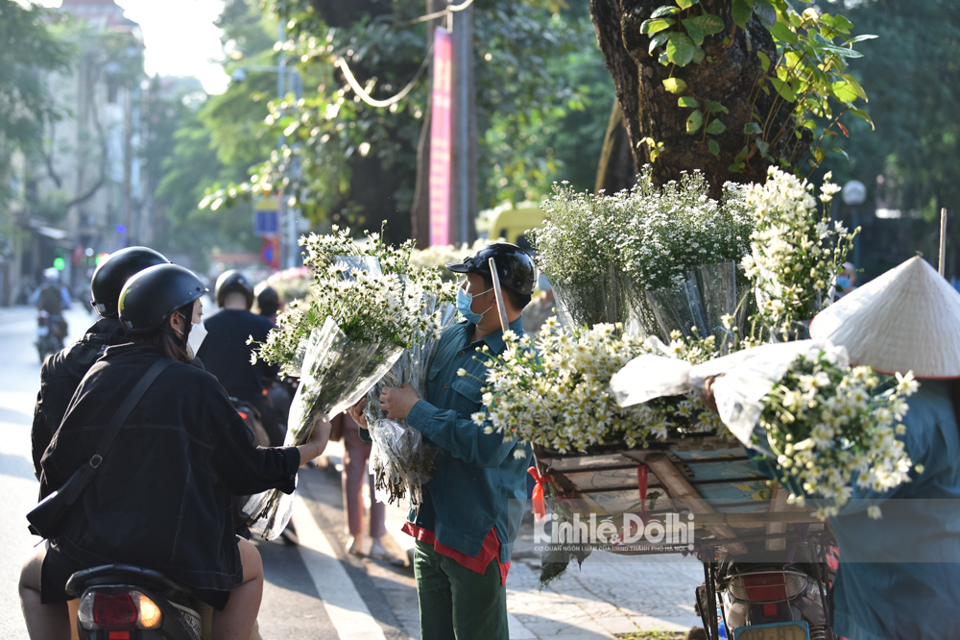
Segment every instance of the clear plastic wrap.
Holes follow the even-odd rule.
[[[737,289],[737,266],[732,261],[701,266],[687,273],[684,278],[663,289],[645,291],[647,306],[651,311],[656,324],[648,328],[648,333],[657,335],[667,341],[672,331],[679,331],[686,337],[692,337],[692,329],[696,328],[697,336],[701,338],[714,335],[723,353],[732,334],[723,324],[723,315],[731,316],[738,327],[742,326],[744,314],[737,312],[744,307],[741,303],[748,291]]]
[[[440,339],[431,336],[423,339],[406,350],[391,369],[368,393],[365,414],[373,446],[371,454],[371,465],[375,478],[376,496],[379,501],[399,504],[406,497],[414,507],[420,504],[422,496],[422,485],[430,479],[434,457],[440,454],[440,450],[429,446],[424,442],[420,432],[407,425],[405,420],[388,419],[380,407],[379,397],[383,386],[397,387],[408,383],[422,396],[425,390],[427,372]],[[455,305],[447,302],[425,306],[425,313],[432,314],[437,310],[441,310],[441,324],[444,329],[454,323],[457,317]]]
[[[603,274],[591,280],[580,283],[568,283],[557,281],[552,284],[557,305],[557,314],[562,325],[566,327],[583,326],[592,326],[596,324],[624,322],[628,312],[624,304],[623,278],[613,265],[609,265]]]
[[[371,463],[375,479],[375,496],[378,501],[393,503],[399,505],[404,498],[408,498],[410,505],[415,507],[422,503],[422,486],[430,479],[434,464],[435,449],[425,444],[421,433],[404,422],[385,418],[376,421],[370,427],[370,434],[374,444],[371,455]]]
[[[352,406],[393,366],[403,353],[403,349],[393,345],[349,340],[334,320],[328,317],[322,326],[314,329],[306,341],[300,383],[292,402],[287,423],[289,427],[284,446],[297,446],[308,442],[316,422],[328,420]],[[243,507],[251,533],[268,540],[276,538],[286,526],[292,512],[293,496],[285,494],[278,489],[273,489],[249,497]]]

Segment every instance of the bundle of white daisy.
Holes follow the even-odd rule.
[[[666,354],[698,363],[715,355],[713,336],[701,341],[685,341],[676,333],[668,346],[655,338],[643,339],[624,335],[619,325],[600,324],[590,328],[561,328],[555,318],[547,320],[535,344],[526,336],[519,338],[509,332],[505,337],[507,348],[500,357],[491,356],[486,362],[488,369],[483,399],[488,411],[475,414],[474,421],[489,431],[505,432],[507,436],[562,452],[574,450],[582,452],[595,445],[616,444],[634,447],[695,433],[719,431],[723,428],[715,413],[708,411],[695,393],[661,399],[641,405],[624,408],[619,406],[609,386],[610,378],[634,357],[647,353]]]
[[[366,238],[357,242],[348,230],[334,227],[332,234],[303,236],[299,243],[305,247],[304,262],[312,275],[308,295],[290,306],[278,316],[277,327],[269,333],[267,341],[258,348],[257,356],[269,363],[279,365],[285,374],[298,377],[305,345],[313,330],[322,327],[329,316],[347,338],[357,342],[376,342],[405,348],[424,339],[437,336],[444,325],[438,303],[455,301],[455,284],[444,279],[440,268],[420,268],[410,264],[412,245],[408,242],[397,247],[386,244],[380,234],[365,233]]]
[[[454,284],[443,282],[437,270],[419,270],[409,266],[409,246],[389,247],[376,235],[368,234],[367,242],[355,243],[347,231],[301,239],[310,252],[304,263],[312,270],[311,294],[278,317],[278,324],[254,355],[279,366],[287,374],[300,378],[300,384],[291,404],[286,445],[300,445],[308,440],[317,421],[328,420],[353,405],[392,369],[406,348],[438,337],[446,321],[440,304],[453,301]],[[271,540],[284,529],[292,507],[291,497],[275,489],[250,497],[244,508],[251,531]]]
[[[893,377],[876,375],[870,367],[848,365],[845,350],[827,347],[816,353],[798,357],[783,378],[764,398],[760,424],[766,434],[766,439],[787,484],[797,490],[791,499],[802,505],[806,496],[819,499],[818,517],[824,518],[835,515],[850,499],[854,485],[879,492],[886,491],[908,481],[912,463],[899,436],[906,432],[902,420],[908,409],[905,399],[915,392],[919,386],[910,373]],[[870,517],[880,517],[879,507],[873,506],[869,508]]]
[[[660,186],[654,183],[650,166],[642,168],[635,187],[612,195],[579,193],[564,183],[555,186],[553,195],[541,205],[547,220],[534,234],[540,268],[551,278],[563,324],[624,323],[630,332],[658,335],[666,341],[674,328],[687,333],[692,323],[698,323],[702,332],[717,327],[716,318],[705,318],[702,309],[662,309],[676,301],[646,295],[649,291],[698,290],[690,299],[705,297],[704,280],[693,273],[699,269],[721,270],[718,265],[730,264],[730,274],[721,288],[731,291],[711,291],[712,299],[734,299],[732,307],[721,312],[734,313],[736,305],[734,266],[747,253],[752,221],[743,208],[738,185],[728,184],[720,201],[708,197],[709,186],[702,172],[683,173],[679,179]],[[649,309],[659,301],[662,313]],[[687,308],[686,293],[677,299]],[[679,323],[664,320],[683,318]]]
[[[830,174],[826,174],[819,198],[813,195],[813,185],[775,167],[770,167],[767,183],[748,185],[742,189],[743,202],[753,218],[755,229],[751,235],[751,251],[741,262],[748,278],[752,280],[758,306],[754,319],[757,325],[765,327],[782,339],[805,337],[797,334],[798,324],[809,320],[823,307],[830,305],[829,292],[859,229],[849,231],[837,221],[831,229],[829,212],[817,203],[828,204],[840,187],[829,182]]]

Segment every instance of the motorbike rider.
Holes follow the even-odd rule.
[[[258,314],[269,319],[272,325],[276,326],[277,316],[279,312],[283,311],[285,305],[282,302],[276,290],[268,285],[262,283],[255,289]]]
[[[258,410],[273,447],[283,444],[284,434],[278,424],[275,414],[264,398],[270,380],[275,379],[278,369],[261,361],[250,363],[255,345],[249,342],[250,337],[255,342],[265,342],[272,325],[268,319],[250,312],[254,297],[253,287],[247,276],[236,270],[225,271],[218,279],[215,288],[215,296],[220,310],[204,321],[207,335],[197,354],[206,369],[216,377],[231,396],[251,404]]]
[[[44,311],[50,316],[59,318],[57,332],[62,338],[67,335],[68,325],[63,315],[63,310],[71,307],[71,297],[67,288],[60,283],[60,271],[52,267],[43,271],[44,280],[34,293],[32,301],[39,311]]]
[[[294,489],[298,467],[322,453],[329,435],[330,423],[318,423],[309,442],[298,447],[259,448],[252,445],[246,426],[215,377],[188,362],[187,344],[192,327],[201,321],[204,284],[189,270],[167,263],[141,270],[126,283],[119,299],[120,319],[132,342],[110,347],[85,375],[52,442],[42,460],[42,496],[60,487],[95,452],[105,424],[147,369],[164,356],[176,361],[164,370],[135,407],[98,468],[98,477],[82,493],[63,531],[22,568],[19,588],[22,608],[31,639],[69,638],[70,630],[64,587],[69,576],[81,569],[112,563],[126,563],[156,570],[191,589],[198,598],[214,607],[213,639],[249,638],[259,609],[263,585],[263,567],[255,545],[236,536],[230,512],[231,494],[251,494],[275,487],[289,493]]]
[[[531,256],[514,244],[494,241],[469,258],[447,265],[448,269],[465,277],[457,296],[457,307],[466,320],[447,329],[441,338],[430,370],[423,399],[409,384],[398,388],[384,387],[380,401],[389,418],[402,419],[447,453],[436,458],[431,481],[423,485],[424,498],[418,509],[411,511],[402,530],[416,538],[414,563],[423,638],[506,640],[508,636],[505,581],[526,498],[526,479],[531,460],[530,447],[477,424],[471,417],[485,410],[482,397],[486,368],[484,359],[500,355],[506,347],[488,259],[493,257],[502,288],[509,329],[522,339],[524,334],[521,310],[529,303],[537,281],[537,269]],[[362,428],[366,423],[359,404],[349,410]],[[479,350],[486,345],[490,355]]]
[[[129,341],[119,319],[117,304],[124,282],[136,273],[150,266],[170,263],[163,255],[147,247],[134,246],[116,251],[101,262],[92,276],[90,288],[91,302],[100,319],[91,326],[80,340],[47,359],[41,369],[41,384],[36,403],[31,435],[34,471],[40,480],[41,458],[54,433],[59,426],[70,400],[84,375],[109,346],[121,344]]]
[[[296,390],[296,381],[290,378],[278,377],[269,382],[267,397],[270,408],[278,424],[278,430],[285,433],[288,413]],[[286,305],[274,288],[262,282],[255,288],[257,309],[260,315],[269,319],[272,325],[276,326],[278,313],[284,311]]]

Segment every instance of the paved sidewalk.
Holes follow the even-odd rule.
[[[703,579],[702,565],[694,559],[678,556],[620,556],[604,552],[594,552],[579,569],[575,562],[569,566],[567,572],[542,591],[539,587],[540,557],[534,549],[532,515],[524,519],[506,585],[511,640],[569,639],[584,640],[612,639],[617,634],[654,630],[685,631],[701,623],[694,610],[694,591]],[[406,515],[406,509],[388,505],[387,511],[388,547],[403,558],[413,546],[413,539],[400,531]],[[326,453],[332,474],[342,457],[342,443],[329,443]],[[396,614],[413,638],[419,637],[419,624],[414,610],[411,615]]]

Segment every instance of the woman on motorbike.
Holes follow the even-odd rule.
[[[148,389],[122,426],[94,481],[81,494],[62,533],[47,543],[46,548],[24,565],[18,589],[30,638],[70,638],[70,628],[65,583],[75,571],[106,564],[125,563],[154,569],[186,587],[214,609],[213,638],[249,638],[258,613],[263,585],[263,569],[257,547],[235,535],[230,494],[247,495],[275,487],[292,492],[298,467],[322,453],[329,435],[330,423],[318,424],[310,441],[298,447],[259,448],[253,445],[244,423],[215,377],[189,363],[187,341],[192,325],[200,323],[205,286],[191,271],[168,263],[145,269],[127,281],[119,300],[120,318],[133,342],[111,347],[86,375],[73,398],[62,423],[42,459],[41,495],[57,490],[95,452],[104,428],[118,407],[147,370],[160,358],[175,360]]]

